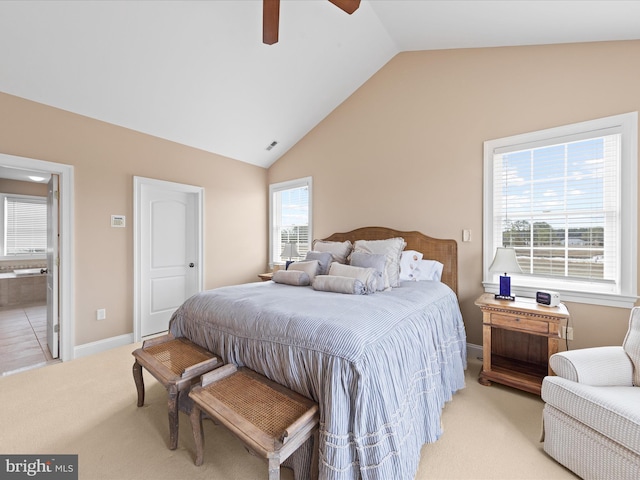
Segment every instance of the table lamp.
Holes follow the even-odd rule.
[[[286,261],[285,269],[288,269],[288,266],[293,262],[291,259],[293,257],[299,257],[300,255],[297,249],[297,245],[294,243],[286,243],[281,254],[281,258],[287,257],[290,259]]]
[[[490,272],[495,273],[503,273],[505,274],[500,276],[500,293],[495,295],[495,298],[501,300],[515,300],[515,297],[511,295],[510,278],[507,274],[510,273],[523,273],[517,261],[515,249],[504,247],[498,247],[493,261],[489,269]]]

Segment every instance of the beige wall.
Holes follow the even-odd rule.
[[[277,182],[311,175],[313,179],[313,217],[315,238],[363,226],[380,225],[400,229],[417,230],[436,237],[457,239],[459,249],[459,297],[470,343],[482,345],[481,313],[472,303],[481,293],[483,141],[611,115],[640,110],[640,41],[567,45],[408,52],[395,57],[269,169],[269,182]],[[572,303],[567,305],[572,315],[575,339],[569,348],[620,343],[626,331],[629,311],[624,309],[599,307]],[[461,242],[463,229],[472,229],[472,242]]]
[[[267,260],[267,173],[264,169],[60,110],[0,93],[0,153],[74,165],[75,213],[75,328],[76,346],[133,332],[133,176],[140,176],[205,187],[205,288],[257,280],[257,274],[264,271]],[[127,218],[127,228],[110,228],[111,214],[124,214]],[[106,308],[107,320],[95,320],[97,308]]]
[[[482,143],[486,140],[640,109],[640,41],[572,45],[408,52],[394,58],[267,171],[260,168],[0,93],[0,152],[75,166],[75,300],[77,345],[132,332],[133,247],[132,212],[134,174],[205,187],[205,288],[254,280],[267,262],[267,183],[313,175],[315,237],[368,225],[382,225],[400,229],[416,229],[431,235],[459,240],[459,295],[470,343],[481,344],[481,315],[472,302],[481,292],[482,182]],[[568,304],[573,319],[575,340],[570,347],[620,343],[626,329],[628,310],[572,304]],[[127,229],[116,229],[109,226],[110,214],[127,215]],[[472,229],[472,242],[461,243],[461,229]],[[95,321],[95,309],[107,308],[107,320]],[[233,234],[233,243],[221,235]]]

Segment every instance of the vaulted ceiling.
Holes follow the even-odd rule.
[[[262,0],[162,1],[5,1],[0,2],[0,91],[267,168],[272,164],[395,55],[405,51],[640,39],[640,1],[552,1],[362,0],[358,9],[350,16],[327,0],[281,0],[278,43],[271,45],[262,44]]]

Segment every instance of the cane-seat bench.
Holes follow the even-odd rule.
[[[201,375],[222,365],[220,359],[212,353],[184,338],[175,338],[170,333],[163,336],[144,341],[142,348],[137,349],[131,354],[136,358],[133,367],[133,375],[137,390],[137,407],[144,406],[145,390],[142,371],[143,367],[163,385],[168,393],[169,447],[172,451],[177,448],[178,436],[178,421],[179,410],[189,414],[191,409],[191,402],[188,396],[188,392],[192,385],[199,382]]]
[[[202,376],[202,384],[192,388],[189,395],[193,401],[193,407],[190,415],[196,448],[195,465],[202,465],[204,440],[202,425],[203,413],[224,426],[245,444],[248,449],[268,461],[269,480],[278,480],[280,476],[280,465],[293,453],[309,439],[313,438],[313,451],[310,468],[311,478],[315,480],[318,476],[318,406],[315,402],[268,379],[247,368],[238,368],[234,365],[228,364]]]

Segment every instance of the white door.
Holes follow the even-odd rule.
[[[59,197],[58,192],[59,176],[56,174],[52,174],[48,186],[48,196],[47,205],[48,209],[47,220],[47,335],[47,343],[51,354],[53,358],[59,358],[59,319],[58,296],[59,248]]]
[[[136,179],[139,215],[135,220],[138,237],[136,241],[138,249],[137,258],[139,265],[139,295],[140,337],[146,336],[166,331],[172,314],[185,300],[202,289],[201,205],[202,191],[197,187],[147,179]]]

